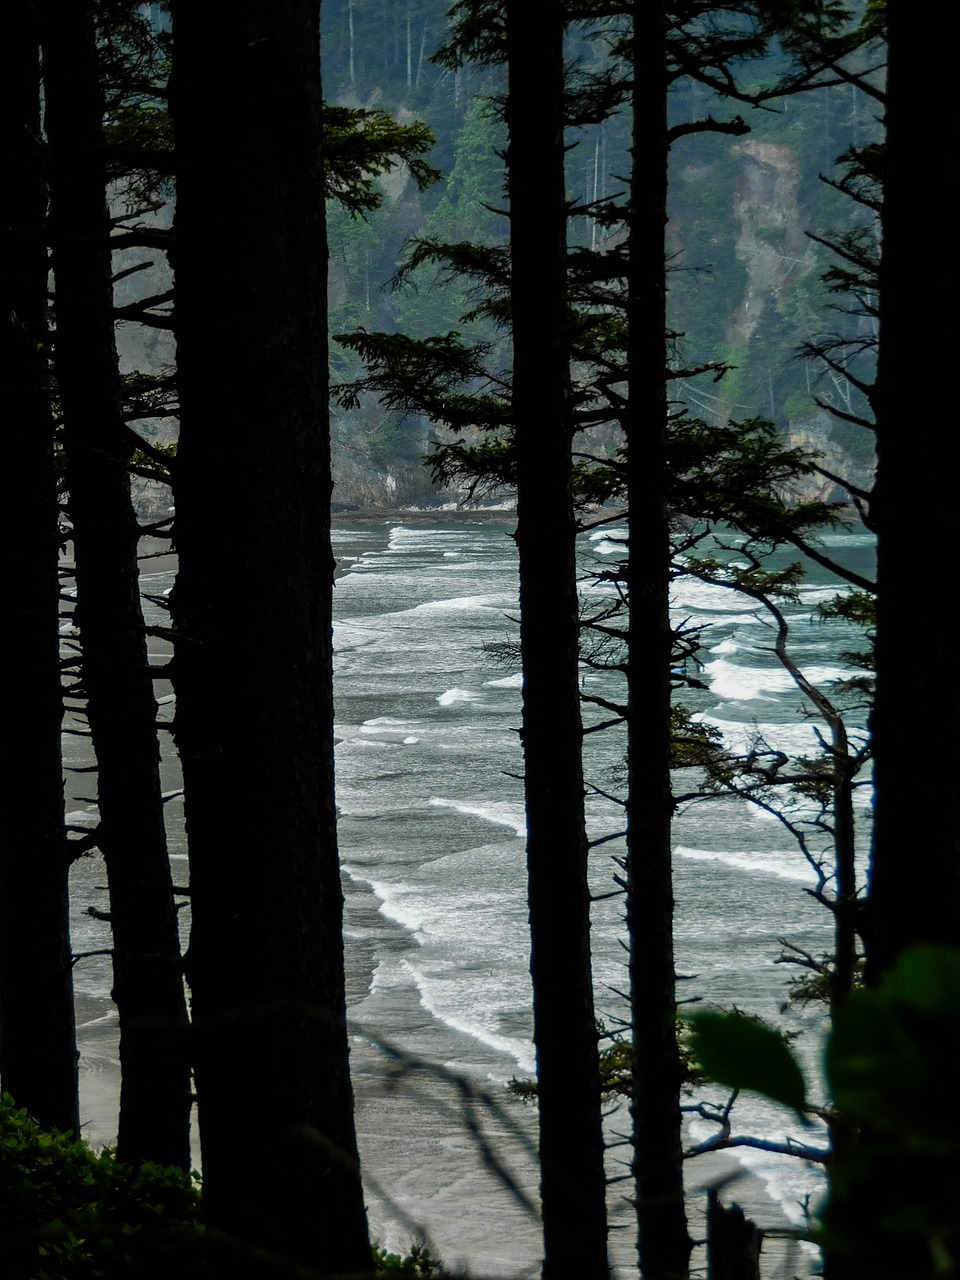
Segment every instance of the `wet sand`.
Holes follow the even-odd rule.
[[[404,1251],[413,1240],[428,1239],[448,1268],[491,1277],[533,1276],[539,1269],[541,1239],[531,1206],[536,1203],[535,1114],[503,1089],[503,1060],[436,1021],[422,1006],[413,980],[379,988],[376,975],[381,959],[413,950],[416,940],[381,914],[378,899],[366,886],[345,878],[345,967],[357,1125],[373,1239],[395,1251]],[[101,958],[85,961],[78,1003],[83,1133],[95,1147],[114,1142],[119,1080],[116,1019],[109,997],[109,963]],[[723,1198],[737,1201],[763,1225],[784,1222],[779,1208],[731,1156],[719,1155],[699,1160],[688,1171],[688,1185],[695,1189],[740,1173]],[[516,521],[515,511],[458,512],[394,511],[335,513],[334,525],[461,522],[465,519],[510,525]],[[611,1193],[611,1211],[616,1227],[610,1243],[621,1276],[634,1272],[633,1227],[627,1184]],[[780,1241],[769,1240],[765,1249],[764,1280],[804,1273],[808,1265]],[[176,560],[161,544],[142,567],[145,574],[173,571]],[[692,1201],[691,1234],[702,1239],[705,1191]],[[183,857],[183,839],[177,808],[171,807],[172,844]],[[103,883],[102,873],[92,861],[84,871],[90,886]],[[624,1114],[611,1121],[611,1139],[628,1125]],[[194,1125],[194,1160],[199,1168],[199,1149]]]

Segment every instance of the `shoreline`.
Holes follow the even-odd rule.
[[[455,523],[497,523],[508,524],[516,521],[516,506],[489,508],[381,508],[331,509],[331,524],[336,527],[347,527],[352,524],[391,523],[418,521],[434,524]]]
[[[429,1237],[448,1270],[513,1279],[538,1272],[541,1249],[539,1227],[509,1191],[496,1181],[470,1130],[470,1085],[492,1097],[501,1112],[476,1102],[494,1151],[503,1157],[530,1200],[536,1202],[539,1176],[535,1158],[524,1146],[535,1139],[535,1112],[509,1097],[502,1083],[504,1062],[484,1046],[434,1018],[424,1006],[404,956],[416,961],[416,935],[383,914],[381,901],[367,882],[343,875],[347,1013],[356,1121],[373,1240],[395,1252],[406,1252],[412,1241]],[[116,1114],[116,1022],[109,1016],[94,1019],[84,1028],[85,1134],[94,1144],[110,1142]],[[691,1235],[702,1237],[706,1184],[731,1184],[724,1199],[740,1202],[750,1216],[772,1225],[785,1214],[763,1183],[729,1153],[701,1159],[689,1170]],[[465,525],[513,526],[515,509],[433,510],[392,508],[332,513],[333,528]],[[611,1249],[619,1276],[635,1276],[633,1214],[622,1193],[611,1192]],[[765,1254],[765,1276],[791,1274],[787,1242],[770,1238]],[[164,542],[141,566],[144,576],[172,571],[177,561]],[[200,1164],[194,1116],[194,1160]],[[792,1263],[801,1275],[804,1260]],[[623,1114],[613,1128],[625,1127]],[[347,560],[338,574],[351,571]]]

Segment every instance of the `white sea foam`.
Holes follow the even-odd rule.
[[[481,818],[493,824],[512,828],[516,836],[522,839],[526,834],[526,823],[522,804],[507,801],[489,802],[466,802],[433,796],[429,801],[430,806],[450,808],[462,813]]]
[[[838,596],[844,596],[849,594],[849,589],[845,589],[836,585],[819,585],[803,584],[800,589],[800,597],[805,605],[814,605],[835,599]]]
[[[732,637],[727,637],[715,646],[709,648],[709,652],[719,655],[730,655],[739,651],[741,647]]]
[[[703,582],[691,577],[678,579],[671,588],[671,602],[674,608],[689,609],[693,607],[718,613],[726,613],[738,610],[742,611],[744,606],[744,598],[731,590]]]
[[[488,1047],[510,1056],[525,1073],[533,1075],[536,1068],[534,1047],[531,1042],[497,1033],[489,1024],[489,1020],[477,1016],[475,1004],[473,1016],[467,1016],[468,1012],[451,1012],[449,993],[443,982],[428,978],[412,963],[410,968],[419,989],[421,1002],[426,1010],[453,1030],[472,1037]]]
[[[500,842],[451,853],[420,869],[408,869],[402,880],[391,880],[378,873],[368,882],[381,902],[381,913],[410,932],[418,944],[416,953],[392,958],[377,970],[372,988],[382,994],[388,987],[414,983],[423,1006],[442,1024],[508,1056],[524,1070],[533,1070],[532,1051],[528,1039],[503,1032],[502,1020],[529,1008],[528,936],[523,881],[523,856],[512,842]],[[364,873],[347,868],[352,878],[365,878]],[[453,805],[462,812],[470,812],[471,806]]]
[[[766,672],[755,668],[745,667],[730,662],[723,658],[719,658],[704,665],[704,673],[708,676],[711,692],[719,698],[731,701],[746,701],[764,699],[770,700],[769,694],[764,691],[769,688],[766,682]]]
[[[615,556],[621,559],[625,557],[627,553],[627,545],[625,541],[616,540],[608,536],[596,541],[591,549],[593,553],[606,556]]]
[[[428,900],[417,886],[393,883],[383,880],[367,879],[368,884],[381,902],[380,912],[387,918],[400,925],[416,937],[431,917]],[[360,880],[366,879],[363,872],[357,869],[345,868],[352,878]]]
[[[99,821],[99,809],[94,805],[93,807],[81,810],[73,810],[65,814],[65,823],[69,826],[95,826]]]
[[[807,885],[813,883],[813,872],[798,850],[773,850],[765,852],[725,851],[686,847],[681,845],[674,849],[675,856],[691,861],[713,863],[733,871],[744,872],[769,878]]]
[[[78,1023],[76,1029],[78,1031],[98,1025],[113,1023],[118,1021],[118,1014],[115,1009],[105,1014]]]
[[[817,735],[817,728],[824,732],[825,726],[815,721],[791,721],[783,723],[752,721],[747,722],[732,720],[708,713],[700,713],[694,717],[696,721],[719,729],[723,734],[724,742],[728,749],[739,754],[745,753],[752,748],[759,738],[778,750],[782,750],[790,757],[804,756],[821,750]]]
[[[589,542],[596,543],[611,539],[620,539],[618,545],[623,549],[626,545],[627,531],[626,527],[616,526],[595,530],[589,534]]]
[[[514,601],[503,593],[496,594],[470,595],[424,602],[404,612],[408,616],[464,613],[491,610],[502,612],[504,608],[509,608]]]
[[[781,666],[754,667],[728,661],[724,656],[704,664],[704,671],[709,677],[711,692],[725,700],[776,700],[779,695],[790,692],[800,692],[790,673]],[[813,686],[829,691],[828,686],[850,674],[845,669],[834,665],[812,665],[800,668],[803,675]]]
[[[446,707],[461,703],[471,702],[479,699],[480,695],[474,692],[456,687],[446,691],[442,694],[437,696],[436,700],[440,706]]]
[[[469,545],[469,535],[465,530],[439,527],[418,525],[415,520],[408,524],[397,524],[390,530],[387,548],[388,552],[441,552],[465,543]]]
[[[521,689],[523,685],[523,678],[522,673],[516,673],[506,677],[484,681],[484,687],[514,689]]]

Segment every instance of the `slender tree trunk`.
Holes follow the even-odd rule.
[[[608,1275],[603,1147],[599,1100],[598,1053],[592,987],[578,675],[578,608],[574,512],[571,493],[571,421],[566,286],[562,103],[562,6],[552,0],[539,8],[535,25],[523,3],[512,0],[506,4],[509,89],[507,107],[514,363],[513,402],[516,434],[522,659],[524,672],[523,717],[528,877],[540,1124],[541,1185],[545,1249],[544,1276],[589,1279]]]
[[[6,629],[8,670],[15,676],[16,692],[5,707],[7,740],[14,746],[6,765],[11,798],[0,858],[0,1072],[3,1087],[43,1125],[77,1133],[77,1054],[75,1037],[60,736],[62,709],[59,652],[58,510],[48,381],[47,334],[45,316],[48,266],[44,232],[46,198],[40,134],[40,61],[35,6],[18,0],[6,10],[0,79],[4,100],[0,118],[7,175],[2,201],[4,205],[1,282],[3,401],[9,420],[4,449],[10,478],[4,497],[11,536],[7,552],[7,592],[13,611]]]
[[[354,20],[354,0],[348,0],[347,8],[348,20],[349,64],[349,81],[352,89],[355,85],[355,43]]]
[[[868,979],[874,982],[906,946],[923,941],[960,945],[960,780],[956,728],[960,706],[953,671],[955,631],[942,617],[924,625],[929,610],[943,597],[960,531],[957,502],[935,488],[931,463],[950,447],[936,412],[928,423],[916,390],[921,372],[929,366],[934,318],[951,293],[948,276],[957,269],[949,257],[943,274],[921,260],[929,232],[929,205],[918,188],[917,140],[929,132],[932,121],[949,119],[954,105],[948,77],[930,76],[928,32],[906,0],[887,0],[889,42],[880,289],[878,372],[873,401],[876,416],[877,472],[872,504],[878,538],[877,685],[873,722],[876,793],[874,835],[870,872],[867,944]],[[956,152],[948,146],[942,154],[938,180],[948,190],[956,176]],[[907,515],[909,505],[928,496],[920,544]],[[925,435],[919,440],[915,427],[923,419]]]
[[[193,916],[188,972],[192,993],[206,1220],[250,1272],[294,1265],[336,1273],[369,1272],[371,1263],[355,1136],[345,1016],[341,889],[335,829],[331,625],[333,559],[329,531],[330,479],[326,360],[326,243],[320,145],[319,6],[311,0],[241,0],[225,20],[219,9],[185,0],[174,7],[175,57],[173,99],[178,160],[177,259],[178,374],[182,408],[175,533],[180,565],[175,593],[177,733],[184,773]],[[224,345],[211,357],[210,317],[224,317]],[[220,129],[219,112],[230,103],[230,129]]]
[[[137,522],[131,505],[128,467],[131,449],[120,406],[103,156],[102,115],[92,5],[78,2],[65,7],[47,0],[41,5],[46,129],[49,142],[53,255],[56,290],[56,368],[64,425],[83,660],[82,680],[98,767],[99,844],[107,866],[113,939],[114,994],[120,1018],[121,1088],[118,1151],[120,1160],[188,1166],[190,1100],[185,1008],[177,927],[161,802],[155,704],[139,596]]]
[[[665,55],[666,17],[662,0],[636,0],[633,6],[633,136],[629,218],[627,483],[629,556],[627,906],[634,1047],[634,1161],[640,1266],[644,1280],[679,1280],[687,1275],[691,1244],[686,1223],[682,1169],[680,1094],[681,1070],[676,1021],[671,830],[673,806],[670,775],[670,676],[672,637],[669,613],[670,546],[667,513],[665,243],[667,166],[666,74]]]

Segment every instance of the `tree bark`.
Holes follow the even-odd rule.
[[[7,764],[11,805],[0,857],[0,1071],[3,1087],[43,1125],[77,1134],[77,1067],[68,902],[68,855],[65,832],[60,737],[62,710],[59,652],[58,508],[48,381],[48,336],[45,317],[48,263],[44,232],[46,193],[41,148],[39,35],[34,5],[17,0],[6,12],[0,79],[5,97],[0,118],[8,177],[3,196],[2,280],[3,403],[12,419],[4,447],[11,480],[5,495],[10,530],[7,591],[14,611],[7,629],[8,670],[14,674],[17,692],[5,705],[7,739],[14,746]]]
[[[64,431],[78,596],[77,615],[83,648],[82,681],[98,768],[99,843],[107,868],[113,941],[114,998],[119,1011],[121,1076],[118,1158],[189,1167],[189,1069],[179,943],[161,798],[155,704],[139,595],[137,522],[131,505],[128,465],[132,449],[122,415],[113,315],[112,274],[103,154],[103,116],[92,5],[78,2],[65,7],[47,0],[41,5],[46,131],[49,143],[53,262],[56,290],[56,368]]]
[[[887,7],[889,45],[879,301],[880,320],[877,380],[873,400],[876,418],[877,474],[871,505],[877,529],[877,689],[872,721],[875,765],[875,813],[866,937],[868,980],[875,981],[908,945],[925,941],[960,946],[960,772],[955,731],[960,702],[952,675],[955,633],[942,617],[926,625],[927,611],[942,599],[960,529],[957,504],[948,493],[935,493],[925,505],[920,545],[907,512],[931,491],[931,459],[948,447],[935,422],[925,423],[926,437],[919,441],[915,427],[924,410],[915,391],[918,377],[929,365],[934,319],[950,292],[951,258],[939,270],[922,258],[930,234],[929,207],[918,192],[917,140],[929,132],[930,122],[949,118],[954,105],[947,77],[930,76],[928,32],[904,0],[889,0]],[[956,173],[956,152],[945,148],[937,175],[946,190]]]
[[[673,804],[670,775],[671,629],[669,612],[670,548],[667,509],[665,239],[667,172],[667,77],[665,53],[667,22],[663,0],[636,0],[633,6],[633,126],[627,293],[629,410],[626,422],[629,566],[627,875],[627,912],[634,1047],[633,1154],[640,1266],[644,1280],[676,1280],[687,1275],[691,1245],[685,1217],[679,1096],[682,1076],[676,1024],[671,827]]]
[[[574,511],[571,492],[571,424],[563,156],[562,9],[554,0],[538,9],[536,25],[520,0],[506,4],[508,77],[507,106],[513,333],[513,408],[516,434],[519,554],[528,889],[538,1085],[545,1277],[603,1278],[609,1273],[597,1039],[593,1001],[578,676],[579,632]]]
[[[229,13],[187,0],[174,6],[175,57],[173,103],[178,165],[176,236],[178,376],[182,413],[176,492],[176,544],[181,562],[175,591],[177,734],[184,774],[193,917],[189,955],[206,1220],[252,1274],[295,1265],[331,1273],[369,1272],[371,1264],[355,1134],[345,1018],[341,890],[335,828],[332,688],[329,427],[327,399],[326,246],[320,142],[319,6],[311,0],[242,0]],[[213,359],[208,338],[212,315],[223,318],[222,345]],[[239,533],[228,542],[224,510],[229,503]]]

